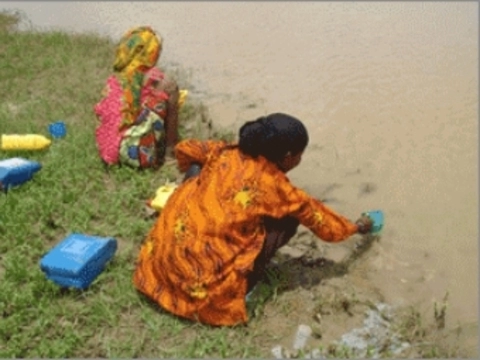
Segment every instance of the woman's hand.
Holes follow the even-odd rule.
[[[371,232],[373,224],[373,222],[370,217],[366,216],[363,216],[355,222],[358,227],[358,233],[363,234],[367,234]]]
[[[164,166],[165,165],[171,165],[175,163],[176,161],[175,152],[175,148],[172,146],[167,146],[165,150]]]

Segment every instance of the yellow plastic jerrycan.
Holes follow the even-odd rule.
[[[1,150],[43,150],[51,145],[51,140],[42,135],[33,134],[19,135],[5,135],[5,134],[1,136]]]
[[[169,198],[178,186],[176,184],[172,183],[171,184],[167,184],[158,188],[156,192],[155,197],[151,200],[147,202],[148,206],[158,211],[160,211],[163,209]]]

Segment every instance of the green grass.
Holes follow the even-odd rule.
[[[154,220],[142,214],[145,200],[166,180],[174,180],[178,175],[175,168],[167,166],[156,172],[150,171],[139,172],[126,167],[114,168],[107,172],[99,160],[93,137],[96,123],[92,107],[97,102],[112,63],[113,45],[108,40],[92,35],[69,35],[59,32],[45,33],[12,31],[17,21],[4,13],[0,18],[0,133],[30,133],[47,134],[47,124],[62,118],[67,123],[68,135],[64,140],[55,141],[48,150],[41,152],[0,152],[0,159],[21,156],[41,162],[43,167],[33,180],[0,196],[0,358],[17,357],[151,357],[254,356],[259,354],[252,346],[243,343],[247,329],[213,329],[184,322],[157,309],[136,293],[131,282],[134,261],[139,246]],[[109,266],[87,291],[64,291],[45,279],[38,265],[40,258],[53,246],[71,232],[117,237],[119,244],[119,251]],[[183,136],[190,135],[199,126],[190,126],[202,106],[188,101],[181,114]],[[185,86],[186,81],[178,78],[180,85]]]
[[[131,282],[134,263],[139,246],[155,220],[143,214],[144,203],[165,180],[176,180],[179,174],[173,166],[165,166],[158,171],[136,171],[127,167],[105,169],[99,160],[94,140],[96,121],[93,111],[111,67],[114,47],[110,41],[93,34],[75,35],[58,32],[40,33],[35,31],[19,32],[14,29],[21,16],[0,12],[0,133],[30,133],[47,134],[47,124],[62,119],[67,123],[68,134],[65,139],[54,142],[48,150],[40,152],[0,153],[0,159],[20,156],[41,162],[43,167],[33,180],[0,196],[0,358],[26,357],[178,357],[189,358],[212,357],[271,357],[270,348],[286,333],[278,334],[276,328],[264,325],[263,308],[268,305],[278,314],[276,320],[290,323],[292,332],[297,327],[293,304],[279,295],[279,289],[286,288],[285,279],[271,275],[268,284],[261,284],[251,311],[256,315],[246,327],[228,328],[213,328],[181,320],[164,312],[136,293]],[[46,280],[39,267],[39,259],[70,232],[116,237],[120,249],[107,268],[86,291],[64,290]],[[207,109],[200,103],[188,99],[180,114],[181,136],[209,137],[231,139],[233,134],[212,128]],[[408,312],[399,326],[407,339],[425,339],[417,318]],[[453,355],[451,348],[448,352],[427,343],[424,356]],[[179,69],[175,74],[181,88],[189,88],[188,76]]]

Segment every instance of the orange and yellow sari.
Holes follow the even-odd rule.
[[[276,218],[291,216],[296,218],[320,238],[330,242],[342,241],[357,232],[357,226],[291,184],[286,176],[272,163],[261,157],[255,159],[241,153],[237,147],[218,141],[185,140],[177,145],[176,154],[180,170],[186,171],[193,162],[203,165],[201,173],[181,184],[171,196],[141,248],[133,279],[136,288],[168,311],[181,317],[213,325],[234,325],[248,322],[245,300],[248,274],[252,271],[254,262],[262,248],[266,234],[263,220],[266,216]]]

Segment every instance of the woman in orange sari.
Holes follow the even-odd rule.
[[[166,310],[178,316],[211,325],[228,326],[247,323],[246,295],[260,279],[266,266],[278,248],[286,244],[295,233],[299,223],[311,230],[318,238],[328,242],[340,242],[357,233],[366,234],[371,230],[371,223],[367,217],[353,223],[290,183],[285,174],[297,166],[308,143],[308,133],[302,122],[286,114],[274,114],[244,124],[240,130],[238,145],[218,141],[184,140],[174,148],[179,168],[183,172],[198,166],[197,174],[189,174],[181,185],[172,194],[141,248],[133,279],[135,287]]]

